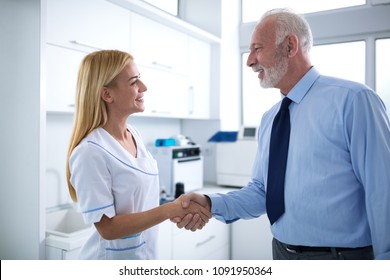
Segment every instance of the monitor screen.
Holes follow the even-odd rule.
[[[254,127],[246,127],[245,129],[244,127],[243,136],[244,137],[256,137],[256,128]]]

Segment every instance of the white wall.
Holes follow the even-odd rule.
[[[240,0],[231,0],[229,1],[222,1],[221,6],[221,36],[220,59],[220,108],[221,130],[238,130],[240,123],[240,110],[241,104],[240,95],[241,89],[240,87],[241,65],[239,53],[239,41],[240,5]]]
[[[42,111],[41,96],[45,92],[41,88],[41,77],[40,72],[43,59],[41,45],[41,0],[1,0],[0,9],[0,65],[1,93],[0,127],[1,135],[0,140],[1,154],[0,195],[1,199],[0,208],[0,259],[38,259],[43,257],[44,233],[43,229],[44,225],[43,216],[44,212],[40,205],[43,198],[43,183],[39,178],[43,178],[44,130],[45,116]]]

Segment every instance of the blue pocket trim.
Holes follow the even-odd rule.
[[[106,251],[122,251],[133,250],[138,248],[146,244],[146,243],[144,240],[142,243],[136,246],[129,247],[125,248],[106,248]]]

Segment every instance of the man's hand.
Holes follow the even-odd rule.
[[[195,231],[203,228],[209,219],[206,220],[198,214],[188,214],[182,218],[178,217],[175,217],[170,220],[175,223],[176,223],[178,228],[184,228],[188,230]],[[182,207],[186,209],[190,207],[194,203],[201,205],[205,209],[206,209],[209,215],[209,218],[211,218],[211,204],[209,198],[203,195],[195,193],[190,193],[182,196],[180,198],[182,205]]]

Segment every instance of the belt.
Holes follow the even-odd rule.
[[[355,251],[368,249],[372,249],[372,246],[359,247],[355,248],[339,247],[322,247],[302,246],[298,246],[281,243],[285,246],[286,250],[292,253],[312,252],[329,252],[334,251],[338,252],[349,251]]]

